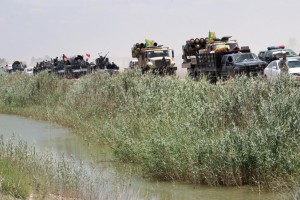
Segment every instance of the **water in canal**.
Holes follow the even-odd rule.
[[[261,199],[265,200],[281,199],[280,196],[273,193],[258,193],[257,188],[243,187],[245,188],[227,187],[212,187],[196,185],[164,182],[157,182],[149,181],[135,175],[129,175],[128,170],[124,173],[124,165],[115,162],[112,153],[108,147],[100,147],[95,151],[95,147],[92,148],[75,135],[69,133],[67,129],[48,122],[34,120],[27,118],[11,115],[6,115],[0,114],[0,134],[7,138],[13,135],[27,142],[30,146],[34,146],[38,152],[49,152],[59,158],[63,155],[66,158],[71,158],[79,163],[83,163],[88,172],[91,169],[96,170],[98,175],[101,179],[105,179],[106,187],[113,187],[114,191],[119,188],[118,195],[118,199],[139,199],[141,198],[155,200],[180,200],[184,199],[219,200],[254,200]],[[105,189],[106,191],[110,192],[113,190]],[[106,198],[109,198],[109,194],[106,194]],[[95,173],[89,174],[94,177]]]

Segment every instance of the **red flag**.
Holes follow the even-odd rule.
[[[90,54],[86,53],[86,56],[90,58]]]
[[[64,53],[63,56],[63,60],[68,60],[68,58]]]

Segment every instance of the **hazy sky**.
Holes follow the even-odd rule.
[[[152,39],[175,50],[176,60],[181,61],[182,46],[189,38],[207,37],[209,30],[214,31],[217,37],[221,37],[225,35],[231,35],[233,39],[238,40],[241,46],[249,46],[254,53],[264,49],[269,45],[278,45],[283,44],[299,53],[300,49],[300,28],[298,19],[300,19],[300,0],[205,0],[86,0],[82,1],[78,0],[1,0],[0,13],[0,42],[0,58],[5,58],[11,63],[16,60],[30,62],[32,57],[43,57],[47,55],[51,57],[60,57],[63,53],[69,56],[80,54],[90,53],[93,60],[101,52],[105,53],[109,51],[109,57],[130,57],[132,44],[139,42],[144,42],[145,38]],[[181,67],[181,63],[177,63],[177,67]]]

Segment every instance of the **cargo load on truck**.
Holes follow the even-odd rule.
[[[208,76],[210,80],[215,81],[220,78],[227,78],[232,77],[238,74],[257,75],[262,73],[267,64],[259,59],[255,54],[251,53],[249,46],[242,46],[241,48],[236,40],[230,40],[231,36],[225,36],[220,39],[214,38],[194,38],[187,40],[185,45],[182,46],[183,54],[182,56],[183,60],[182,67],[187,69],[189,76],[197,80],[202,75]]]

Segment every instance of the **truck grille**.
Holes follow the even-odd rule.
[[[155,66],[158,67],[162,67],[162,60],[156,60],[155,62]],[[170,66],[171,64],[171,60],[170,59],[166,59],[167,66]]]
[[[244,66],[240,68],[240,72],[248,74],[253,73],[257,73],[262,72],[263,68],[262,70],[261,66],[257,65],[254,65],[250,66]]]

